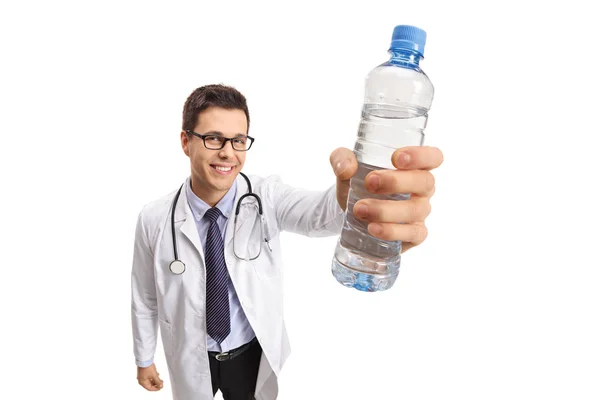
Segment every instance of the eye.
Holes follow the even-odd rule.
[[[204,139],[207,141],[214,143],[218,143],[222,141],[222,138],[218,136],[208,136]]]
[[[233,139],[235,143],[242,144],[246,144],[247,140],[247,138],[243,137],[240,137]]]

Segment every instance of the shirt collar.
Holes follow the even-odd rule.
[[[211,208],[208,204],[198,197],[191,189],[191,180],[188,176],[185,186],[188,203],[196,220],[200,221],[203,217],[206,211]],[[230,217],[234,204],[237,186],[237,180],[234,180],[233,184],[228,191],[219,202],[215,205],[221,212],[226,219]]]

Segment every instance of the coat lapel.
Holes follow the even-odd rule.
[[[175,223],[183,221],[183,224],[179,227],[180,230],[196,248],[202,259],[204,259],[203,249],[201,243],[193,214],[189,206],[185,187],[188,183],[188,180],[186,180],[177,203],[175,211]],[[179,247],[177,252],[181,253],[181,249]]]

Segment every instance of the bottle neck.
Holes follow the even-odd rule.
[[[418,69],[420,61],[424,57],[418,52],[413,50],[396,48],[392,48],[387,52],[390,54],[390,58],[389,62],[394,65],[396,65],[407,68],[411,68]]]

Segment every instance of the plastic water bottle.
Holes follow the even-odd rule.
[[[366,190],[363,179],[370,171],[381,169],[395,169],[391,161],[391,156],[396,149],[406,146],[422,146],[424,139],[424,132],[434,93],[433,85],[419,65],[423,58],[426,39],[426,32],[416,27],[405,25],[399,25],[394,28],[389,53],[389,60],[375,67],[366,77],[363,109],[354,150],[358,163],[358,171],[351,180],[344,223],[332,262],[332,272],[337,281],[345,286],[368,292],[381,291],[391,288],[395,282],[400,268],[402,243],[398,241],[384,241],[371,236],[367,230],[367,223],[355,218],[353,212],[354,204],[361,198],[371,198],[400,201],[409,199],[410,194],[386,195],[376,195]]]

